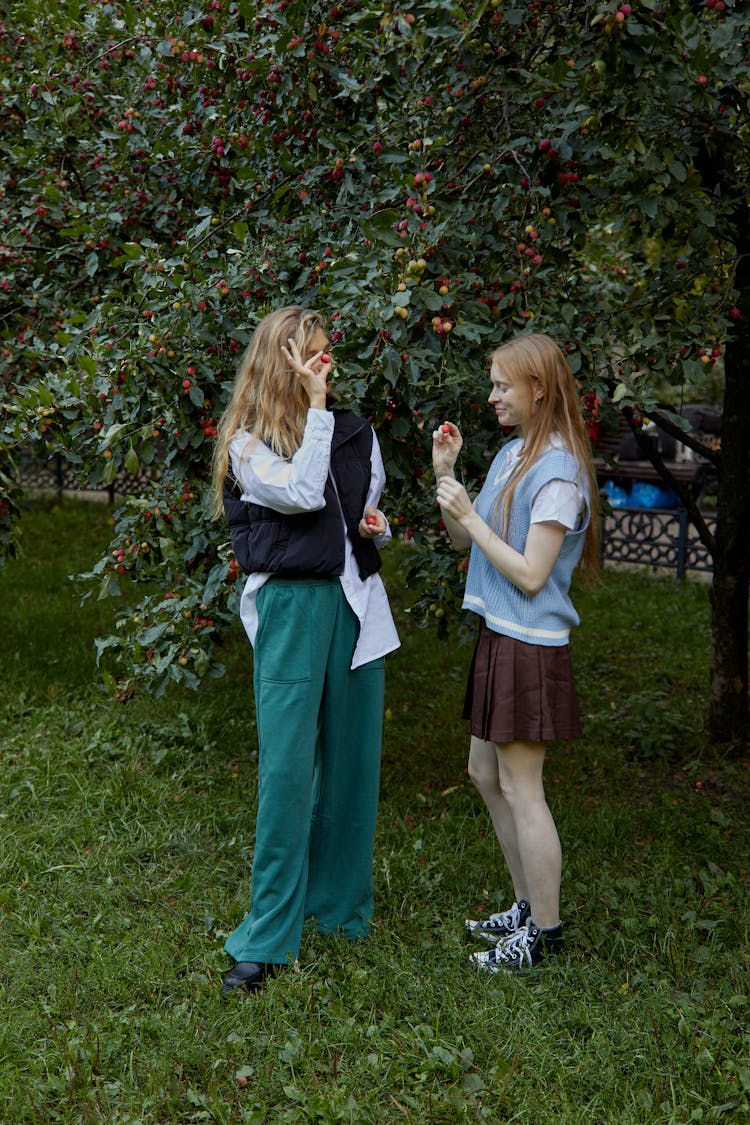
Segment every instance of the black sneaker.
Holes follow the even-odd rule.
[[[562,923],[550,930],[543,930],[530,922],[501,942],[492,950],[471,954],[472,962],[480,969],[493,973],[504,971],[514,972],[525,971],[539,965],[546,957],[564,952],[564,941],[562,931]]]
[[[522,899],[503,912],[492,914],[489,918],[482,920],[466,920],[466,929],[471,936],[495,943],[512,935],[525,926],[530,917],[531,909],[529,901]]]

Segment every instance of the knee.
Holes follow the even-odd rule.
[[[512,777],[503,776],[501,771],[498,783],[504,799],[517,823],[530,819],[535,819],[538,814],[539,809],[545,806],[544,792],[537,787],[524,784],[522,780],[516,783]]]
[[[506,803],[512,810],[518,804],[518,794],[509,777],[505,776],[500,772],[498,778],[498,789],[502,795]]]
[[[525,746],[520,752],[510,754],[506,751],[501,751],[498,757],[498,782],[507,803],[515,810],[526,810],[545,801],[542,774],[543,756],[533,755]]]
[[[470,757],[468,764],[468,775],[471,782],[482,795],[486,794],[501,795],[502,793],[497,769],[489,768],[486,763],[476,761]]]

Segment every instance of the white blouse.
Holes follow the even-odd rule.
[[[557,522],[570,531],[577,530],[581,523],[586,510],[587,504],[584,494],[575,482],[556,479],[549,481],[541,487],[532,504],[531,523]],[[493,483],[499,490],[516,467],[523,446],[519,446],[504,463],[503,468],[497,475]],[[546,449],[563,449],[567,448],[558,434],[552,434]]]
[[[324,491],[329,472],[331,444],[334,428],[334,415],[326,410],[309,409],[301,445],[290,461],[284,460],[263,443],[245,431],[238,431],[230,443],[229,452],[233,473],[242,490],[242,499],[288,514],[320,510],[324,507]],[[345,543],[344,569],[340,579],[345,596],[360,624],[360,631],[351,666],[352,670],[395,650],[400,644],[383,582],[378,573],[362,581],[342,515],[342,531]],[[257,592],[272,575],[256,572],[247,577],[240,603],[240,617],[250,641],[253,645],[258,625]],[[372,469],[366,504],[377,507],[385,482],[385,473],[379,445],[373,430],[371,461]],[[372,541],[381,549],[391,538],[390,526]]]

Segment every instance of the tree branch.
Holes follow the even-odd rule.
[[[666,416],[662,411],[673,409],[668,406],[660,405],[659,409],[643,413],[661,430],[697,453],[711,464],[718,471],[721,460],[720,451],[709,446],[692,432],[684,430]]]
[[[708,526],[689,488],[682,482],[677,480],[669,470],[659,452],[643,433],[642,428],[634,423],[632,407],[624,407],[623,414],[634,437],[645,458],[651,463],[659,474],[669,485],[676,494],[687,511],[690,518],[696,529],[700,540],[713,559],[716,548],[715,538]]]

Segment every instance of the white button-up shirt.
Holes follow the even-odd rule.
[[[245,431],[238,431],[230,443],[229,454],[234,475],[242,490],[242,499],[288,515],[323,509],[324,491],[329,472],[334,415],[327,410],[309,409],[301,446],[289,461],[279,457],[267,446]],[[360,630],[351,665],[352,670],[399,648],[399,641],[385,589],[379,574],[361,580],[342,514],[342,531],[345,543],[344,569],[340,579],[346,599],[359,621]],[[248,576],[240,602],[240,617],[251,643],[255,640],[258,625],[257,592],[272,575],[256,572]],[[385,473],[379,445],[374,430],[372,434],[371,478],[365,503],[377,508],[385,482]],[[376,546],[383,547],[392,536],[388,526],[386,532],[374,539]]]

